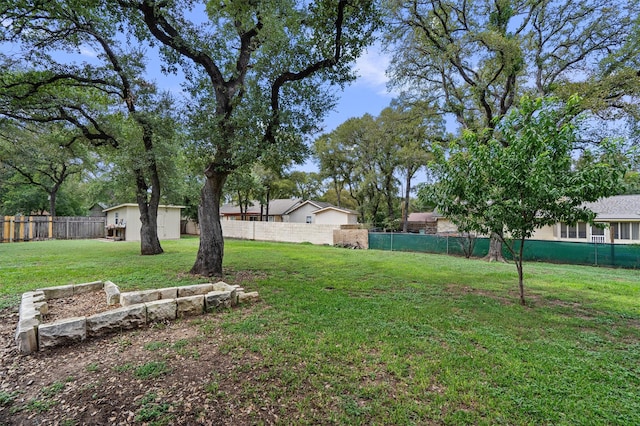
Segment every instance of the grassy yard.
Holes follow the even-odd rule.
[[[280,421],[288,424],[286,413],[296,412],[296,423],[379,424],[621,424],[640,424],[640,275],[639,271],[530,263],[525,265],[525,285],[528,307],[518,305],[516,268],[511,264],[499,264],[438,255],[342,249],[304,245],[235,241],[226,241],[225,266],[230,274],[247,273],[254,281],[244,281],[247,291],[259,291],[262,301],[250,309],[222,312],[222,329],[229,338],[224,340],[223,349],[232,359],[252,354],[253,366],[261,372],[257,379],[240,385],[234,397],[261,405],[284,407]],[[62,241],[0,244],[0,306],[15,306],[21,292],[39,287],[108,279],[126,290],[204,282],[185,273],[194,262],[198,239],[163,242],[165,255],[142,258],[137,243],[105,243],[94,241]],[[195,322],[205,337],[212,324],[206,316]]]

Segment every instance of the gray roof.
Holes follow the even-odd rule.
[[[409,214],[407,220],[407,222],[432,222],[436,221],[436,217],[434,212],[415,212]]]
[[[270,201],[269,206],[269,215],[283,215],[290,209],[295,205],[296,205],[303,200],[297,198],[295,199],[275,199]]]
[[[236,214],[240,214],[240,209],[238,205],[234,204],[224,204],[220,206],[220,214],[223,215]],[[260,210],[259,203],[254,202],[250,202],[250,204],[247,208],[247,212],[245,213],[251,214],[249,213],[259,214]]]
[[[603,198],[595,202],[589,202],[582,204],[597,214],[596,220],[605,221],[609,220],[613,221],[620,220],[640,220],[640,194],[634,195],[620,195]],[[441,213],[436,210],[431,213],[433,218],[436,219],[444,217]],[[412,212],[408,221],[413,221],[412,216],[416,214]]]
[[[321,209],[329,207],[336,207],[331,204],[331,203],[312,200],[299,200],[299,202],[291,206],[284,213],[284,214],[288,214],[305,204],[309,204],[313,205],[317,209]]]
[[[335,210],[339,211],[353,215],[359,215],[359,212],[354,210],[342,207],[338,207],[331,204],[327,206],[314,211],[313,214],[315,214],[323,212],[329,210]]]
[[[300,202],[300,199],[274,199],[269,201],[269,215],[272,216],[282,215],[289,209]],[[240,209],[237,204],[223,204],[220,208],[220,214],[223,215],[233,215],[231,214],[240,215]],[[247,214],[260,214],[260,208],[261,210],[260,202],[255,200],[250,202],[250,204],[247,209]],[[262,212],[266,215],[266,207]]]
[[[597,219],[602,220],[610,219],[614,220],[633,219],[640,219],[640,195],[619,195],[601,199],[595,202],[584,203],[584,206],[588,208],[597,214]]]

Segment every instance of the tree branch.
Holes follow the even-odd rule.
[[[333,56],[316,62],[299,71],[286,71],[280,74],[274,81],[271,87],[271,100],[270,104],[271,110],[271,117],[264,136],[263,141],[271,143],[275,141],[275,130],[280,124],[279,116],[280,110],[280,90],[286,83],[298,81],[302,80],[323,69],[332,67],[337,64],[342,55],[342,35],[344,19],[344,12],[348,2],[347,0],[339,0],[337,7],[337,14],[334,26],[335,27],[334,50]]]

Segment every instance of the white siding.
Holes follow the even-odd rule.
[[[288,215],[289,221],[291,223],[300,223],[304,224],[307,223],[307,216],[311,216],[311,222],[313,223],[315,215],[312,213],[319,208],[309,203],[307,203],[293,211]]]
[[[314,223],[319,224],[330,224],[334,225],[349,224],[357,224],[357,216],[355,215],[340,211],[331,209],[328,209],[315,215],[315,219]]]
[[[180,229],[181,209],[173,207],[160,207],[158,213],[158,219],[163,218],[163,227],[161,232],[159,221],[158,227],[159,239],[180,239]]]
[[[298,243],[307,242],[321,245],[325,244],[329,245],[333,245],[333,230],[340,229],[340,225],[326,225],[299,223],[292,223],[244,221],[226,221],[221,223],[224,238],[235,238],[251,240],[289,242]]]
[[[551,226],[545,226],[534,231],[533,235],[532,235],[531,239],[542,240],[555,240],[556,238],[555,236],[556,230],[553,229],[558,226],[556,225],[558,224]]]
[[[125,204],[107,212],[107,225],[115,224],[116,213],[118,217],[118,221],[125,220],[126,225],[125,236],[126,241],[141,241],[140,233],[141,227],[140,213],[137,204]],[[174,239],[180,239],[180,216],[181,208],[173,206],[159,206],[158,210],[157,225],[158,237],[161,240]]]

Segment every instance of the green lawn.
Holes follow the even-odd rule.
[[[225,248],[225,266],[230,273],[255,277],[244,284],[248,291],[258,290],[262,300],[250,311],[224,311],[223,330],[234,338],[226,340],[224,349],[232,357],[252,352],[263,372],[260,380],[241,387],[242,397],[263,405],[266,397],[275,405],[291,405],[308,423],[369,424],[640,424],[640,275],[639,271],[529,263],[525,267],[526,308],[518,304],[516,268],[512,265],[427,254],[351,250],[307,245],[228,241]],[[39,287],[110,279],[123,290],[170,286],[204,281],[185,274],[194,262],[198,239],[162,242],[166,253],[155,257],[140,257],[138,244],[89,241],[61,241],[0,244],[0,306],[15,305],[21,292]],[[207,317],[199,325],[206,334]]]

